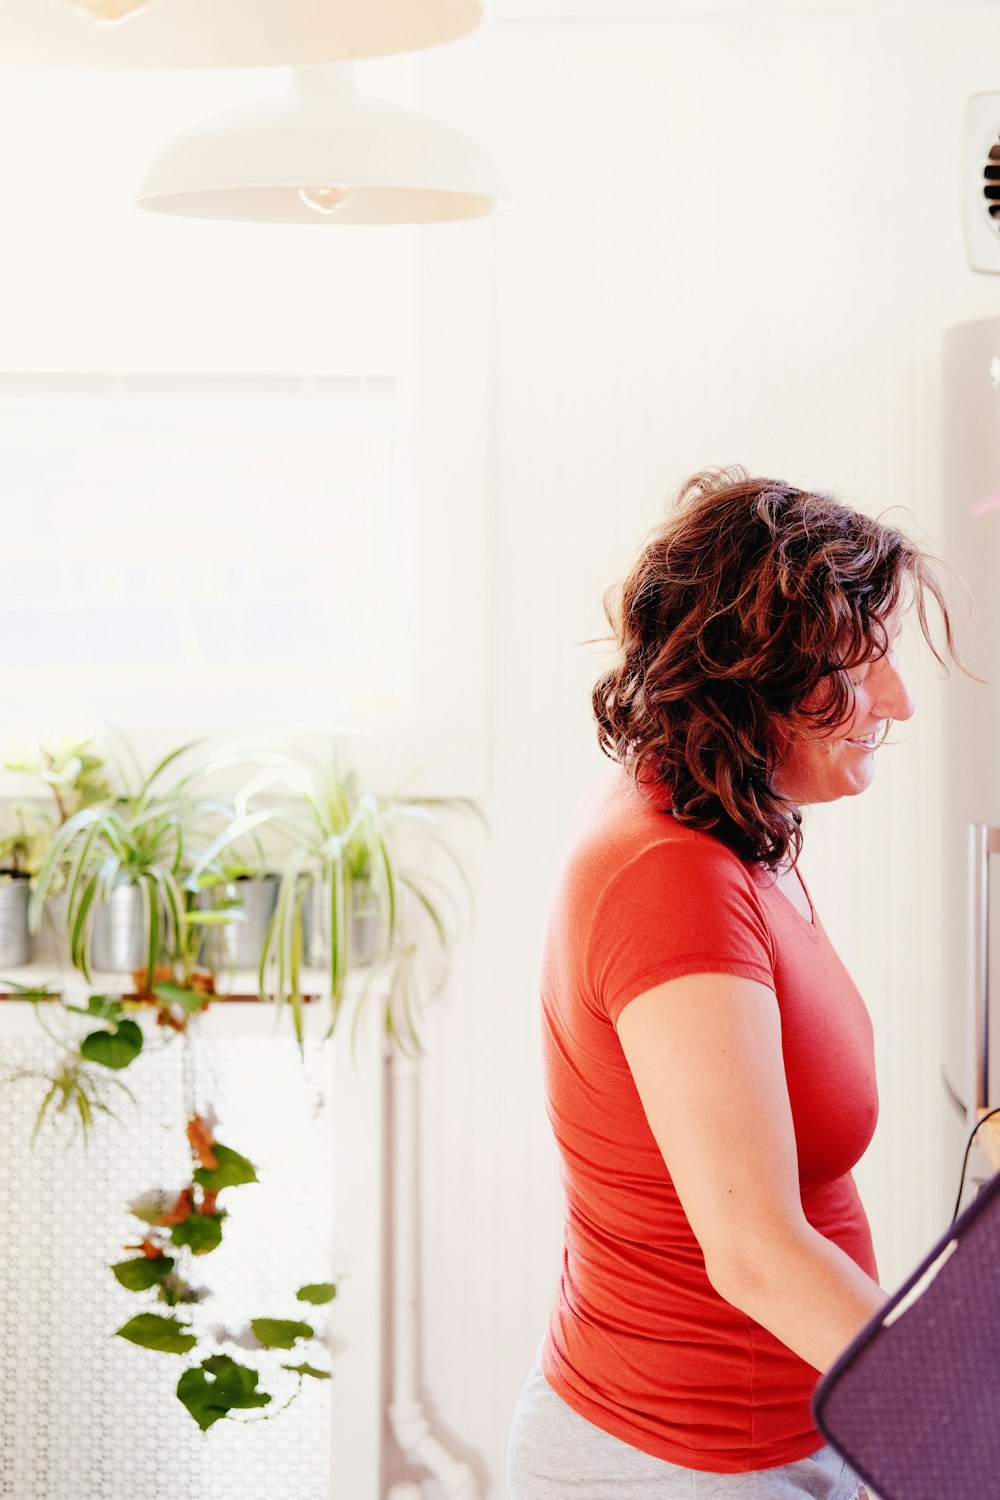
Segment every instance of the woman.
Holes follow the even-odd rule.
[[[547,1336],[519,1403],[510,1444],[511,1499],[655,1500],[853,1500],[859,1484],[813,1427],[809,1401],[818,1376],[885,1300],[851,1170],[871,1139],[877,1111],[870,1021],[861,999],[828,941],[798,873],[802,806],[861,793],[872,781],[875,753],[891,722],[914,712],[895,657],[901,619],[911,603],[930,647],[926,594],[937,600],[951,654],[951,621],[929,559],[896,530],[816,494],[734,470],[694,476],[646,544],[610,613],[619,655],[592,694],[601,747],[622,769],[572,848],[550,916],[541,983],[548,1107],[562,1161],[566,1205],[564,1266]]]

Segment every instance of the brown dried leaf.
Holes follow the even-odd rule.
[[[194,1189],[191,1185],[180,1192],[171,1210],[159,1217],[158,1224],[171,1227],[185,1222],[194,1211]]]
[[[215,1170],[219,1166],[218,1158],[213,1150],[215,1138],[206,1120],[201,1115],[194,1115],[188,1123],[187,1134],[192,1150],[198,1159],[200,1165],[210,1170]]]

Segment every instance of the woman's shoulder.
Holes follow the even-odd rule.
[[[668,799],[638,788],[628,773],[616,768],[614,775],[594,789],[568,853],[565,876],[575,884],[585,885],[591,902],[612,886],[660,887],[664,884],[715,889],[729,885],[745,891],[749,897],[757,892],[757,871],[720,840],[677,821],[669,810]]]
[[[681,824],[623,777],[606,786],[594,801],[569,853],[549,916],[546,969],[550,984],[558,984],[553,976],[570,972],[585,976],[582,989],[597,996],[601,1007],[610,1015],[651,984],[694,972],[732,972],[770,983],[777,949],[754,869],[717,838]]]

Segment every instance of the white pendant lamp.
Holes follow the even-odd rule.
[[[350,64],[294,69],[290,92],[225,112],[195,126],[165,143],[151,161],[135,199],[139,207],[153,212],[199,218],[327,226],[357,224],[419,223],[474,218],[508,205],[500,196],[490,159],[478,144],[453,128],[408,109],[357,94]]]
[[[0,0],[0,63],[34,67],[169,68],[275,66],[354,60],[417,50],[461,37],[474,30],[483,15],[480,0]]]

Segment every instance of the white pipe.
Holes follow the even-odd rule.
[[[433,1434],[419,1395],[420,1382],[418,1335],[418,1219],[417,1188],[419,1169],[419,1060],[393,1048],[390,1069],[392,1124],[391,1189],[392,1209],[392,1391],[388,1414],[394,1436],[408,1459],[429,1469],[449,1500],[480,1500],[480,1492],[471,1468],[454,1457]],[[416,1500],[420,1493],[419,1486],[407,1482],[391,1486],[386,1500]]]

